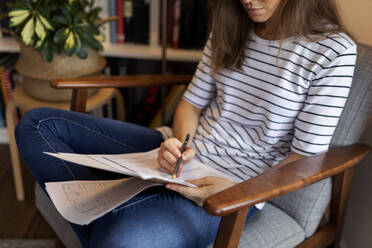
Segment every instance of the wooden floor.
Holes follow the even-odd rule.
[[[55,239],[58,247],[62,246],[53,231],[36,208],[34,202],[34,186],[35,182],[31,174],[23,162],[22,164],[23,180],[25,188],[26,199],[23,203],[16,200],[9,151],[8,145],[0,144],[0,238],[48,238]]]

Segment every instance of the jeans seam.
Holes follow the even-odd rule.
[[[149,196],[150,197],[145,198],[129,204],[117,209],[113,210],[113,213],[115,213],[128,208],[141,203],[148,200],[152,200],[152,199],[161,195],[161,193],[157,193],[157,194]]]
[[[40,120],[38,124],[36,127],[37,130],[40,136],[44,141],[50,148],[52,151],[56,152],[55,148],[50,144],[42,133],[41,134],[40,127]],[[72,176],[73,180],[77,180],[73,173],[72,172],[69,167],[64,160],[60,159],[59,159],[70,174]]]
[[[68,122],[69,122],[87,130],[88,130],[100,136],[110,140],[119,144],[125,147],[133,150],[137,152],[141,152],[139,150],[133,147],[115,139],[111,137],[101,133],[93,129],[83,125],[79,123],[65,118],[57,117],[49,117],[39,120],[39,122],[38,127],[42,122],[50,120],[62,120]]]

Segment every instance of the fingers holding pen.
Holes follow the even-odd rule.
[[[162,143],[158,153],[158,162],[160,166],[168,172],[168,173],[173,174],[175,168],[178,160],[181,156],[182,149],[183,145],[178,139],[174,138],[169,138]],[[182,154],[182,160],[176,176],[178,177],[180,174],[182,170],[184,164],[186,164],[192,160],[195,154],[195,150],[191,147],[186,147]]]
[[[161,143],[161,146],[158,153],[158,162],[161,168],[165,169],[168,173],[172,174],[173,172],[178,158],[181,156],[180,147],[182,147],[182,144],[178,139],[174,138],[170,138]]]
[[[158,162],[161,168],[165,169],[169,174],[173,173],[176,161],[176,158],[169,152],[167,150],[163,151],[159,150],[158,157]]]
[[[179,177],[184,165],[188,163],[193,159],[195,154],[195,150],[191,147],[188,147],[182,154],[182,161],[179,168],[178,172],[176,176]]]

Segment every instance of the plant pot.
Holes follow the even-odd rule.
[[[106,65],[106,61],[97,51],[90,49],[89,52],[89,56],[84,60],[75,55],[69,57],[63,53],[61,54],[54,54],[53,60],[50,63],[44,60],[40,52],[30,46],[27,46],[18,40],[20,47],[20,55],[15,67],[18,72],[23,76],[22,84],[27,94],[32,97],[40,100],[49,101],[70,101],[72,93],[72,90],[68,89],[55,89],[50,86],[50,80],[60,78],[65,78],[91,76],[101,75]],[[93,89],[88,91],[88,95],[93,95],[97,90]]]

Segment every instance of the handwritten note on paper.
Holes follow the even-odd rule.
[[[109,212],[123,203],[127,201],[145,189],[160,184],[155,182],[147,181],[137,178],[132,177],[118,180],[86,181],[77,181],[55,182],[46,183],[46,189],[54,204],[61,215],[67,220],[73,223],[82,225],[87,224]]]

